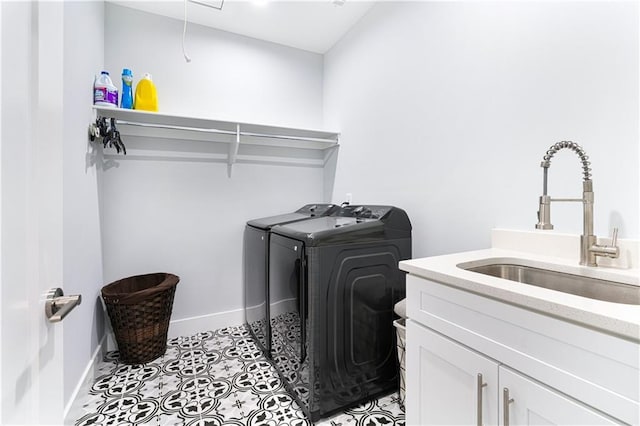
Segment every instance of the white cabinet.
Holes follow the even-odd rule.
[[[640,401],[640,347],[637,343],[450,286],[409,275],[407,279],[407,370],[406,418],[408,425],[467,424],[497,425],[560,424],[568,425],[639,424]],[[504,408],[505,387],[513,401]],[[478,387],[478,373],[482,375],[483,388]]]
[[[407,342],[412,342],[407,347],[407,410],[406,417],[408,425],[503,425],[614,425],[618,423],[590,408],[558,392],[538,383],[487,357],[410,320],[407,324]]]
[[[497,425],[498,403],[496,396],[498,391],[498,363],[409,320],[407,324],[407,341],[412,342],[407,355],[407,369],[409,373],[407,379],[407,424],[414,425]]]
[[[565,396],[531,380],[519,374],[508,368],[501,366],[499,372],[500,394],[500,426],[517,425],[614,425],[620,424]]]

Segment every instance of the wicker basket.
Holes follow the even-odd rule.
[[[406,384],[406,365],[405,361],[406,349],[406,328],[405,324],[406,320],[404,317],[393,322],[396,329],[396,337],[398,361],[400,373],[399,403],[401,409],[405,410]]]
[[[175,292],[179,277],[168,273],[155,273],[130,277],[119,280],[107,285],[102,288],[102,294],[116,339],[119,351],[120,361],[126,364],[142,364],[153,360],[163,355],[166,351],[167,335]]]

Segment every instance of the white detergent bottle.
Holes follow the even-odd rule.
[[[94,105],[110,107],[118,107],[118,90],[111,80],[107,71],[102,71],[100,75],[95,77],[94,86]]]

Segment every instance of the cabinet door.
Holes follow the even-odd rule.
[[[498,363],[408,319],[407,324],[407,370],[406,417],[408,425],[496,425],[498,421],[498,406],[496,396],[498,389]]]
[[[610,425],[620,424],[611,419],[594,411],[590,408],[530,379],[525,377],[506,367],[500,366],[499,376],[500,380],[500,425],[504,426],[513,425]]]

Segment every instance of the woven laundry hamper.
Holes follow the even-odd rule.
[[[404,410],[405,406],[406,390],[406,364],[405,360],[406,350],[406,328],[405,324],[406,320],[404,317],[393,322],[396,332],[397,351],[400,374],[399,401],[400,407]]]
[[[396,339],[398,362],[400,372],[399,403],[400,407],[404,410],[405,406],[406,390],[406,320],[407,316],[406,311],[406,299],[403,299],[394,305],[394,312],[401,317],[393,322],[396,332]]]
[[[179,277],[169,273],[153,273],[125,278],[106,285],[102,289],[102,295],[114,332],[119,351],[120,361],[126,364],[141,364],[152,361],[166,353],[167,335],[176,287],[179,281]]]

